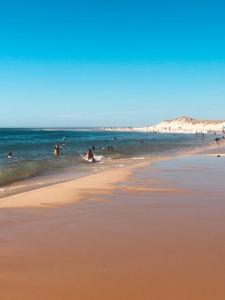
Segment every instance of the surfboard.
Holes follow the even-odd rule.
[[[84,161],[91,162],[101,162],[103,158],[103,155],[94,155],[94,157],[95,161],[91,160],[93,159],[88,159],[88,157],[83,155],[81,155],[81,157]]]

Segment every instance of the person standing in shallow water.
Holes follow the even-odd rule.
[[[96,162],[95,161],[94,155],[91,149],[89,149],[88,152],[87,156],[88,154],[88,160],[92,160],[92,162]]]
[[[56,144],[54,147],[54,155],[57,156],[59,155],[59,146]]]

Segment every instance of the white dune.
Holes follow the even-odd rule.
[[[225,131],[225,120],[202,120],[196,119],[189,117],[179,117],[177,118],[163,121],[158,124],[153,126],[137,127],[115,127],[105,128],[105,130],[110,131],[136,132],[150,132],[173,133],[197,133],[219,132],[221,133]]]

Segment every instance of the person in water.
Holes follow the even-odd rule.
[[[219,141],[221,141],[221,138],[217,138],[219,137],[215,138],[215,143],[216,141],[217,145],[219,145]]]
[[[59,155],[59,150],[60,152],[59,148],[60,149],[58,145],[56,144],[54,147],[54,155],[57,156]]]
[[[13,155],[12,152],[9,152],[7,156],[8,159],[12,159]]]
[[[88,158],[88,160],[92,160],[92,162],[95,162],[95,159],[93,153],[91,149],[89,149],[87,154]]]

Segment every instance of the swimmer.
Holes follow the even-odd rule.
[[[12,159],[13,155],[12,152],[9,152],[7,156],[8,159]]]

